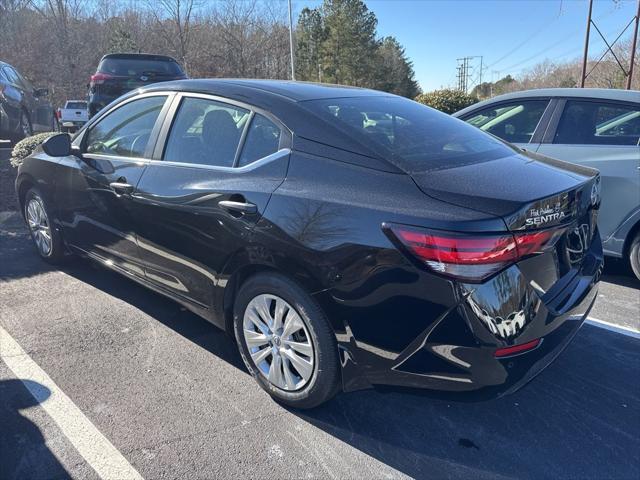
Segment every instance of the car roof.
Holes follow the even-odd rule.
[[[142,89],[144,91],[165,90],[217,94],[228,98],[245,97],[250,96],[252,100],[268,97],[276,97],[294,102],[323,99],[346,97],[373,96],[393,96],[384,92],[356,87],[330,84],[282,80],[231,79],[194,79],[175,81],[158,84]]]
[[[542,89],[536,89],[519,91],[501,95],[480,102],[454,113],[454,116],[459,116],[482,107],[498,102],[524,98],[555,97],[578,98],[640,102],[640,91],[634,90],[606,89],[592,88],[546,88]]]

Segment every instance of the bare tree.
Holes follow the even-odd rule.
[[[177,55],[184,68],[188,71],[189,67],[189,56],[194,26],[194,22],[197,10],[201,8],[203,4],[203,0],[148,0],[148,9],[158,25],[162,27],[159,30],[165,41]]]

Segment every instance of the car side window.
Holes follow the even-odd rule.
[[[182,101],[171,127],[164,153],[163,160],[176,162],[227,167],[233,166],[242,134],[250,115],[249,110],[220,102],[202,98],[186,97]]]
[[[129,102],[102,118],[86,134],[85,153],[142,158],[145,153],[150,136],[167,96],[152,96]]]
[[[503,103],[497,106],[488,107],[476,112],[469,117],[465,118],[466,122],[498,137],[509,142],[516,143],[529,143],[542,116],[550,100],[545,99],[543,100],[533,100],[519,101],[511,103]]]
[[[620,145],[634,146],[639,144],[640,134],[640,105],[611,103],[595,101],[568,100],[563,111],[554,139],[555,144]]]
[[[281,132],[280,128],[270,120],[259,114],[255,114],[246,137],[238,164],[238,166],[244,166],[278,151]]]

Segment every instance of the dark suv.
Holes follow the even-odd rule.
[[[151,54],[110,54],[104,56],[99,63],[97,71],[90,79],[88,98],[88,104],[89,118],[94,115],[105,106],[123,94],[139,87],[158,82],[182,79],[186,79],[187,77],[180,65],[172,58],[168,56]]]
[[[33,134],[32,133],[56,130],[57,124],[53,107],[47,98],[49,89],[43,88],[36,88],[11,65],[0,61],[0,139],[18,140]]]

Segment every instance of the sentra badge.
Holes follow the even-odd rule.
[[[526,220],[526,225],[538,227],[553,222],[560,222],[566,217],[566,213],[562,210],[562,206],[561,202],[556,202],[558,203],[543,206],[538,208],[533,208],[529,210]]]

